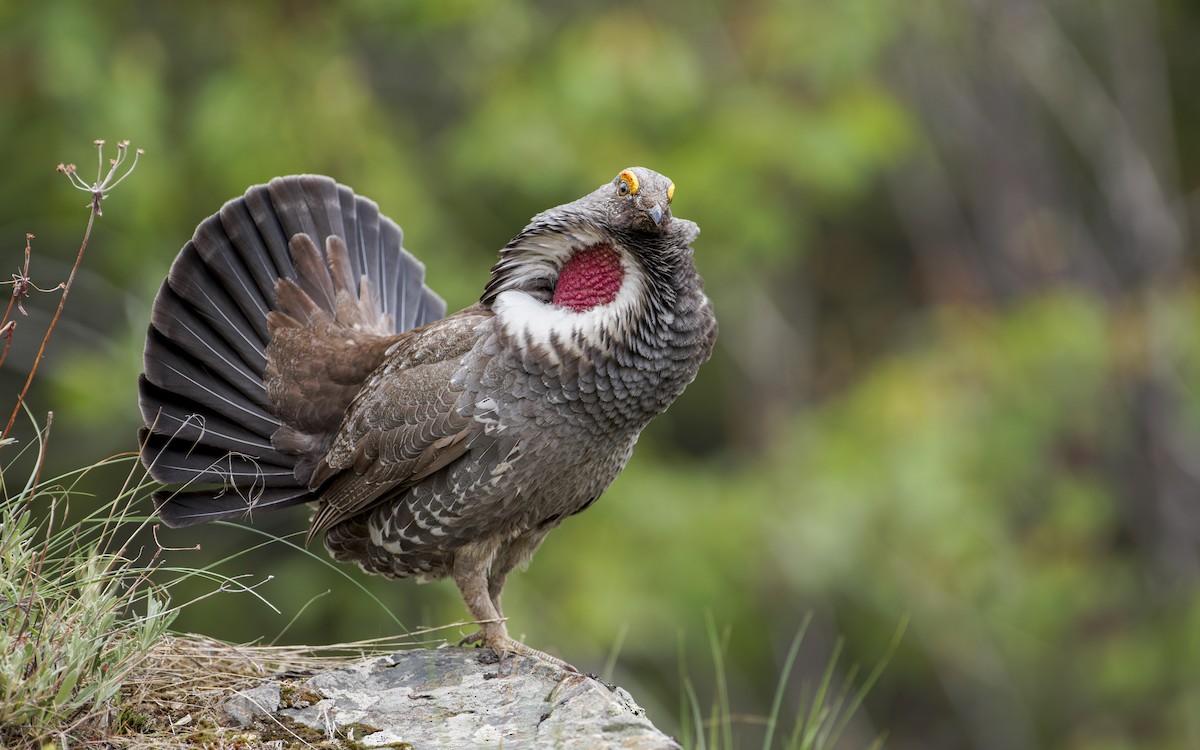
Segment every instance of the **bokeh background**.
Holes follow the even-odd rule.
[[[430,283],[457,309],[476,299],[496,252],[535,212],[582,195],[630,164],[650,166],[676,181],[675,211],[703,226],[695,254],[722,324],[717,353],[682,399],[648,429],[629,468],[599,503],[552,534],[527,573],[511,579],[505,598],[514,631],[594,672],[617,653],[614,675],[667,731],[678,732],[685,670],[706,709],[715,686],[708,617],[727,643],[723,664],[740,747],[758,746],[787,648],[809,612],[813,618],[782,703],[786,731],[842,640],[838,677],[876,665],[906,617],[904,639],[842,738],[842,747],[862,747],[884,734],[889,748],[1190,748],[1200,746],[1200,322],[1196,227],[1200,212],[1200,7],[1185,0],[795,0],[623,2],[205,2],[0,2],[0,245],[4,276],[21,265],[25,231],[35,233],[32,279],[47,287],[65,278],[86,221],[86,199],[53,170],[59,161],[94,164],[93,138],[129,139],[148,153],[108,201],[30,400],[35,414],[56,411],[47,472],[65,472],[134,447],[141,348],[154,291],[197,222],[249,186],[283,173],[325,172],[375,200],[406,229],[406,245],[427,263]],[[465,616],[453,585],[369,580],[276,543],[226,563],[276,608],[247,595],[220,594],[184,611],[179,628],[228,639],[323,643],[389,635],[406,628],[449,623]],[[199,567],[261,542],[255,531],[218,527],[164,533],[173,564]],[[6,415],[58,297],[34,294],[0,377]],[[257,529],[283,535],[304,529],[304,512],[261,518]],[[125,469],[93,479],[100,500],[120,486]]]

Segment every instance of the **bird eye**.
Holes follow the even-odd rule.
[[[631,170],[624,170],[619,174],[617,188],[619,196],[637,195],[639,188],[639,184],[636,176]]]
[[[673,182],[668,185],[667,191],[667,202],[670,203],[673,199],[673,195],[675,190],[675,186]]]

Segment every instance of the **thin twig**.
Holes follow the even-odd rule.
[[[81,264],[82,259],[89,240],[98,208],[93,208],[90,212],[87,226],[75,261],[67,280],[63,286],[63,292],[54,315],[43,337],[34,361],[31,366],[25,382],[19,394],[11,415],[3,431],[0,435],[0,441],[7,437],[19,413],[23,402],[41,361],[44,355],[45,348],[61,314],[77,271]]]
[[[22,315],[27,314],[21,303],[21,298],[28,294],[30,288],[45,292],[61,288],[61,284],[53,289],[49,290],[44,290],[32,283],[29,274],[31,258],[31,242],[34,237],[33,233],[26,233],[25,260],[24,266],[17,274],[13,274],[11,282],[0,282],[13,284],[13,290],[2,318],[0,318],[0,336],[4,336],[5,342],[3,351],[0,355],[0,366],[2,366],[8,354],[16,324],[10,317],[14,304]]]
[[[101,202],[112,189],[132,173],[143,150],[139,148],[134,151],[133,162],[125,172],[117,176],[118,170],[126,160],[130,144],[128,140],[119,141],[117,148],[117,158],[109,160],[110,168],[106,176],[103,171],[103,140],[96,140],[99,164],[95,183],[89,185],[80,178],[74,165],[59,164],[57,170],[67,176],[73,186],[90,194],[88,223],[73,266],[66,281],[61,284],[62,293],[58,306],[44,335],[36,356],[8,421],[0,437],[0,442],[8,437],[42,359],[49,339],[60,317],[88,243],[96,216],[102,215]]]
[[[0,365],[1,367],[7,356],[12,341],[12,337],[16,326],[16,322],[12,320],[6,320],[0,327],[0,336],[5,340],[3,351],[0,355]]]

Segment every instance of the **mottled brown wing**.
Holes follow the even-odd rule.
[[[484,429],[481,424],[455,409],[462,390],[452,382],[462,360],[479,338],[477,327],[488,320],[492,313],[476,306],[405,334],[355,399],[329,451],[314,472],[309,486],[322,496],[309,533],[309,540],[439,471],[463,456]]]

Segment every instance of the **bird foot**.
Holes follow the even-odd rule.
[[[478,630],[462,638],[455,644],[460,647],[472,645],[477,645],[483,643],[485,635],[483,630]]]
[[[491,649],[503,663],[507,656],[516,655],[536,659],[552,665],[569,672],[578,673],[578,669],[563,660],[533,648],[513,639],[502,631],[489,634],[483,630],[479,630],[459,640],[457,645],[461,646],[476,645],[484,645]]]
[[[487,644],[503,661],[510,653],[539,660],[557,667],[565,671],[576,673],[580,672],[574,666],[556,657],[530,647],[509,637],[505,633],[484,639]]]

